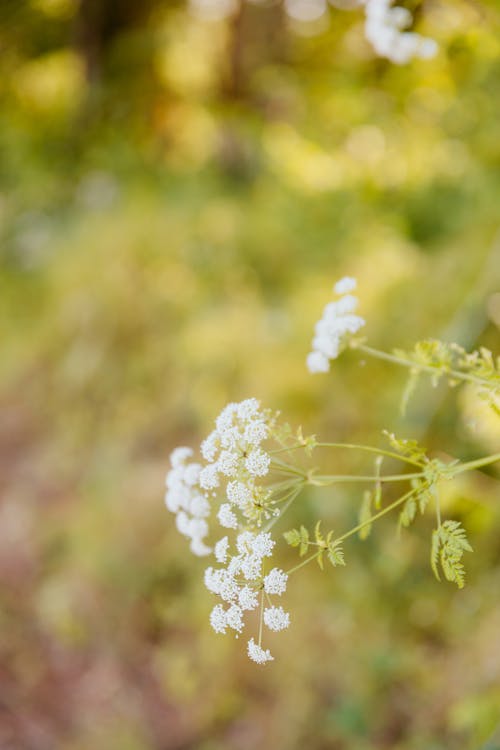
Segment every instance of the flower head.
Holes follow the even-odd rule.
[[[315,335],[312,341],[312,351],[308,354],[306,362],[308,368],[311,373],[320,373],[330,371],[330,360],[335,360],[347,345],[349,341],[365,324],[364,319],[355,314],[358,304],[358,299],[350,293],[356,288],[356,280],[350,277],[344,277],[334,285],[334,291],[340,298],[325,305],[321,319],[315,324]]]
[[[256,644],[252,637],[248,642],[247,651],[249,658],[259,664],[274,660],[269,650],[264,650],[260,645]]]

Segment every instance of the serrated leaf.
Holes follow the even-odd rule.
[[[423,463],[427,461],[427,458],[425,450],[416,440],[402,439],[397,438],[394,434],[384,430],[383,433],[388,439],[392,447],[399,453],[416,462]]]
[[[299,553],[300,557],[304,556],[307,553],[309,545],[309,533],[307,529],[301,524],[300,531],[300,546]]]
[[[463,588],[465,581],[465,572],[464,567],[461,561],[464,551],[473,551],[467,539],[465,530],[458,521],[447,520],[437,529],[433,533],[431,552],[431,565],[436,576],[439,581],[439,576],[437,570],[437,562],[439,561],[445,577],[448,581],[456,583],[459,588]]]
[[[415,497],[411,496],[404,504],[402,509],[399,515],[399,525],[405,527],[409,527],[414,520],[416,515],[417,509],[417,503]]]
[[[315,535],[315,539],[317,544],[321,546],[325,545],[325,541],[321,533],[320,528],[321,524],[321,520],[319,520],[316,524],[314,533]]]
[[[293,529],[288,531],[283,534],[284,539],[290,546],[295,547],[299,546],[301,541],[301,537],[300,533],[297,529]]]
[[[323,559],[324,549],[320,548],[317,555],[317,562],[319,566],[322,571],[324,570],[324,566]]]
[[[334,567],[341,566],[345,566],[344,554],[341,542],[334,542],[329,544],[328,549],[327,555],[330,562]]]

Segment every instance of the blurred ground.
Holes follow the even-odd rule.
[[[327,377],[311,378],[303,367],[313,326],[335,280],[345,273],[358,277],[370,341],[382,347],[409,346],[419,338],[438,336],[500,352],[500,138],[500,27],[497,3],[428,0],[417,23],[441,44],[438,58],[400,68],[374,58],[362,35],[362,14],[331,9],[312,24],[287,19],[281,6],[247,4],[231,18],[207,21],[180,2],[80,0],[4,0],[0,12],[0,462],[0,749],[5,750],[295,750],[494,750],[500,748],[500,518],[498,470],[473,475],[446,490],[446,512],[465,523],[474,548],[464,592],[434,581],[428,565],[430,519],[397,537],[392,520],[382,522],[367,542],[346,545],[347,568],[322,574],[306,568],[290,587],[288,602],[294,625],[271,644],[277,661],[261,669],[246,660],[242,643],[214,635],[206,621],[212,599],[201,583],[203,561],[192,560],[163,506],[163,481],[169,452],[176,444],[197,444],[227,400],[256,396],[292,423],[331,439],[380,443],[383,428],[419,438],[431,449],[470,459],[499,448],[498,428],[468,393],[419,388],[403,421],[398,412],[405,374],[346,354]],[[356,516],[361,490],[305,496],[306,513],[328,515],[336,528],[347,528]],[[368,464],[340,453],[333,458],[339,472],[355,471]]]

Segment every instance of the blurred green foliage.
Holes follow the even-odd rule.
[[[331,9],[320,27],[291,27],[280,5],[244,5],[234,18],[208,23],[177,2],[110,0],[3,0],[0,11],[0,332],[1,481],[0,525],[0,747],[28,750],[171,750],[322,749],[471,750],[500,748],[500,585],[498,471],[464,477],[445,490],[446,514],[463,521],[475,550],[465,591],[434,582],[427,560],[431,528],[421,522],[395,540],[394,521],[385,519],[367,541],[346,544],[347,567],[325,573],[304,569],[287,594],[294,626],[271,645],[277,661],[262,670],[247,661],[242,643],[214,635],[207,623],[211,599],[201,583],[203,563],[190,558],[163,506],[162,489],[168,453],[176,444],[197,443],[226,401],[255,395],[291,422],[330,439],[380,443],[382,428],[421,440],[429,449],[470,459],[499,447],[498,427],[471,394],[420,385],[403,422],[397,409],[406,374],[345,354],[328,377],[310,377],[303,366],[312,330],[334,280],[345,273],[358,276],[370,342],[408,348],[419,338],[434,336],[499,351],[500,60],[499,11],[496,1],[428,0],[418,22],[441,44],[437,59],[399,68],[374,57],[363,37],[361,12]],[[312,526],[319,509],[338,530],[355,520],[363,491],[338,489],[303,498]],[[334,469],[354,472],[367,464],[338,452]]]

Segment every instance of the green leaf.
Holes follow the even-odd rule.
[[[345,566],[344,554],[341,541],[335,542],[330,542],[328,546],[328,550],[327,555],[330,562],[334,567],[341,566]]]
[[[285,540],[290,546],[295,547],[299,546],[301,542],[301,537],[300,533],[297,529],[293,529],[286,532],[284,532],[283,536]]]
[[[307,553],[309,545],[309,533],[307,529],[301,524],[300,531],[300,546],[299,553],[300,557],[304,556]]]
[[[404,504],[402,509],[399,515],[399,525],[408,528],[414,520],[416,515],[417,509],[417,504],[415,496],[410,496]]]
[[[418,463],[424,463],[428,460],[427,458],[425,449],[415,440],[403,439],[396,438],[394,434],[384,430],[383,432],[389,440],[390,444],[400,454]]]
[[[321,533],[320,528],[321,524],[321,520],[320,520],[316,523],[315,530],[315,539],[317,544],[321,546],[325,546],[325,542],[324,538]]]
[[[317,555],[317,562],[319,566],[322,571],[324,570],[323,556],[324,552],[324,548],[320,548]]]
[[[437,529],[433,532],[431,551],[431,565],[435,575],[440,580],[437,568],[438,559],[444,575],[448,581],[456,583],[459,588],[463,588],[465,581],[465,572],[464,567],[461,561],[464,551],[473,552],[472,548],[467,539],[465,530],[458,521],[447,520]]]
[[[360,508],[359,515],[359,523],[364,523],[368,521],[371,517],[372,493],[370,490],[365,490],[363,497],[363,501]],[[363,540],[367,538],[370,534],[372,525],[368,523],[360,529],[358,533],[360,539]]]

